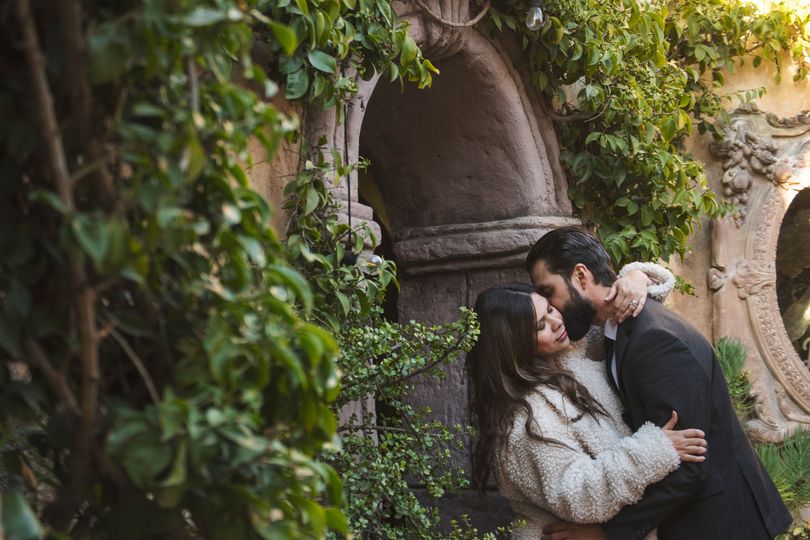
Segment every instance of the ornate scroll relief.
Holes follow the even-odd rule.
[[[738,295],[740,299],[745,299],[752,295],[760,294],[765,287],[773,287],[775,280],[775,268],[773,263],[768,263],[760,265],[748,262],[740,265],[732,282],[738,287]]]
[[[752,185],[754,173],[757,173],[777,184],[786,182],[792,175],[791,167],[777,157],[778,147],[769,136],[757,132],[751,119],[744,116],[737,116],[723,128],[724,134],[723,139],[710,144],[709,149],[713,156],[724,158],[722,183],[723,194],[729,202],[736,204],[739,208],[735,218],[736,226],[741,227],[747,214],[748,193]],[[737,114],[754,115],[763,115],[755,106],[750,106],[745,109],[738,109]],[[765,118],[778,124],[777,129],[781,128],[779,122],[797,121],[793,119],[781,121],[770,115]]]
[[[810,370],[796,352],[788,337],[776,297],[776,253],[780,230],[785,213],[798,192],[810,186],[810,114],[803,113],[787,119],[779,119],[752,106],[733,112],[731,119],[724,127],[724,138],[709,145],[710,152],[722,160],[722,177],[713,179],[727,199],[738,204],[740,210],[733,223],[719,222],[715,224],[713,242],[713,266],[706,275],[713,295],[715,336],[736,336],[746,344],[749,354],[747,362],[757,393],[756,419],[748,425],[754,435],[765,440],[778,441],[796,428],[810,429]]]

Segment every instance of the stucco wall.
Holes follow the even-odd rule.
[[[796,69],[787,55],[783,60],[782,83],[776,83],[776,68],[770,63],[764,63],[754,69],[751,58],[747,58],[742,66],[737,66],[733,72],[726,74],[726,85],[719,91],[724,94],[761,87],[766,88],[766,94],[755,101],[760,110],[772,113],[781,118],[791,117],[804,110],[810,109],[810,81],[795,83],[792,79]],[[694,233],[690,240],[692,251],[682,263],[676,256],[670,262],[673,271],[694,283],[697,296],[693,297],[677,293],[673,294],[668,301],[668,306],[693,322],[711,342],[718,336],[712,336],[712,303],[706,279],[707,273],[711,265],[711,223],[704,221],[701,228]],[[709,154],[708,146],[712,140],[711,135],[700,135],[696,131],[686,142],[686,151],[705,164],[707,179],[711,188],[718,192],[718,198],[722,198],[721,192],[722,162]],[[736,98],[728,103],[728,110],[738,107]]]

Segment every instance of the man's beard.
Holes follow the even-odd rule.
[[[568,282],[569,295],[570,297],[568,304],[561,312],[569,338],[573,341],[577,341],[583,338],[588,332],[596,315],[596,310],[590,301],[582,297],[576,289]]]

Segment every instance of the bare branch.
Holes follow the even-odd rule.
[[[84,266],[77,256],[72,256],[68,264],[70,283],[73,290],[80,341],[81,375],[81,396],[79,429],[74,440],[71,468],[68,481],[54,507],[54,525],[59,529],[65,529],[74,517],[83,496],[92,448],[92,439],[96,421],[98,395],[99,365],[95,319],[95,291],[87,285],[88,281]],[[75,211],[71,180],[53,101],[46,74],[45,59],[40,47],[35,22],[30,9],[29,0],[16,0],[15,3],[19,25],[22,31],[24,53],[30,72],[34,95],[40,115],[41,135],[46,145],[49,163],[60,199],[70,215]]]
[[[79,171],[82,176],[88,173],[92,175],[105,206],[117,213],[121,210],[116,207],[116,201],[113,180],[106,165],[110,160],[92,132],[92,96],[85,66],[86,47],[81,25],[82,5],[79,0],[63,0],[57,3],[65,64],[63,71],[66,82],[66,88],[70,97],[73,116],[76,120],[77,131],[76,137],[80,143],[86,143],[86,158],[91,164]]]
[[[160,405],[161,401],[160,396],[143,361],[138,356],[123,336],[117,330],[111,329],[110,334],[116,342],[120,345],[135,367],[143,379],[152,400],[156,405]]]
[[[49,159],[60,200],[70,214],[75,210],[75,206],[71,190],[70,176],[59,129],[52,97],[48,85],[46,73],[44,56],[40,48],[36,28],[31,14],[28,0],[16,0],[17,14],[23,34],[23,47],[30,71],[31,80],[40,115],[41,130],[48,151]]]
[[[29,337],[25,342],[25,348],[28,355],[24,360],[44,377],[54,392],[59,398],[63,405],[72,413],[78,415],[79,411],[78,402],[67,381],[65,374],[59,371],[52,366],[44,351],[38,343]]]

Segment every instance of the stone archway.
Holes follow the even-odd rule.
[[[397,306],[400,320],[412,319],[432,323],[457,319],[460,305],[472,305],[478,293],[497,282],[528,280],[521,264],[531,243],[553,227],[580,222],[572,217],[566,182],[560,167],[555,133],[529,84],[517,43],[490,40],[473,28],[453,29],[436,23],[409,5],[396,4],[398,14],[409,22],[412,36],[441,72],[431,89],[404,88],[378,79],[358,82],[359,93],[348,105],[345,124],[340,126],[332,113],[320,113],[309,121],[318,134],[326,134],[334,145],[344,149],[345,160],[356,161],[360,155],[371,159],[370,177],[375,181],[377,215],[384,215],[400,273],[401,289]],[[468,423],[466,382],[461,363],[449,367],[447,377],[437,386],[420,388],[412,398],[419,404],[429,406],[437,418],[449,424]],[[442,510],[447,516],[463,510],[481,523],[499,522],[510,513],[504,501],[490,499],[483,504],[473,494],[459,497]],[[358,175],[352,175],[350,185],[340,185],[335,192],[354,221],[369,220],[380,234],[371,208],[358,202]],[[449,21],[469,20],[468,3],[442,7],[437,0],[431,7]],[[457,464],[468,470],[468,455],[456,455]]]

